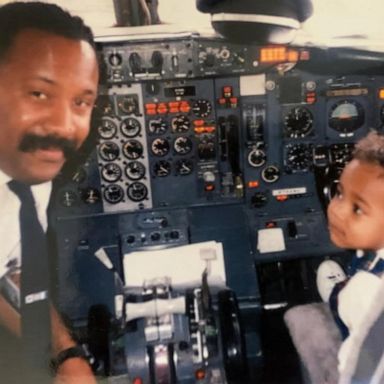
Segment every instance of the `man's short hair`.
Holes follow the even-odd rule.
[[[359,160],[370,163],[379,165],[384,167],[384,134],[379,133],[376,131],[371,131],[368,135],[358,141],[355,147],[353,154],[353,158]]]
[[[19,32],[25,29],[36,29],[71,39],[76,40],[84,40],[94,47],[93,33],[80,17],[72,15],[55,4],[44,3],[36,1],[37,2],[17,2],[9,3],[0,7],[0,60],[4,59],[8,50],[12,45],[14,39]]]

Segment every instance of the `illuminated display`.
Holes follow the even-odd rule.
[[[326,96],[328,97],[347,96],[356,96],[367,95],[368,93],[368,89],[366,88],[351,88],[347,89],[340,89],[330,90],[326,91]]]
[[[285,62],[297,62],[299,59],[299,52],[295,50],[289,49],[289,51],[286,47],[277,47],[266,47],[260,49],[260,63]]]

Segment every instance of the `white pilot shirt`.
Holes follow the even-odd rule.
[[[18,197],[9,189],[7,183],[12,179],[0,170],[0,279],[7,273],[10,267],[17,268],[21,268],[21,252],[19,220],[20,201]],[[35,199],[38,217],[45,232],[47,228],[47,216],[46,212],[51,192],[51,181],[32,186],[32,192]]]

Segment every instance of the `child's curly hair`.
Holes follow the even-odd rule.
[[[384,134],[379,133],[376,131],[371,131],[369,134],[357,142],[353,152],[353,158],[370,163],[379,165],[384,167]]]

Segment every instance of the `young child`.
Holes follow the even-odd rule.
[[[331,240],[338,247],[357,250],[356,255],[352,261],[351,272],[348,277],[337,263],[331,260],[324,261],[320,266],[317,272],[317,282],[320,295],[324,301],[329,302],[337,323],[345,340],[339,352],[339,371],[342,370],[349,353],[351,336],[360,328],[364,326],[364,319],[374,305],[374,297],[382,281],[382,275],[384,271],[384,136],[372,131],[357,143],[353,154],[353,158],[346,166],[341,175],[335,197],[330,202],[327,213]]]

